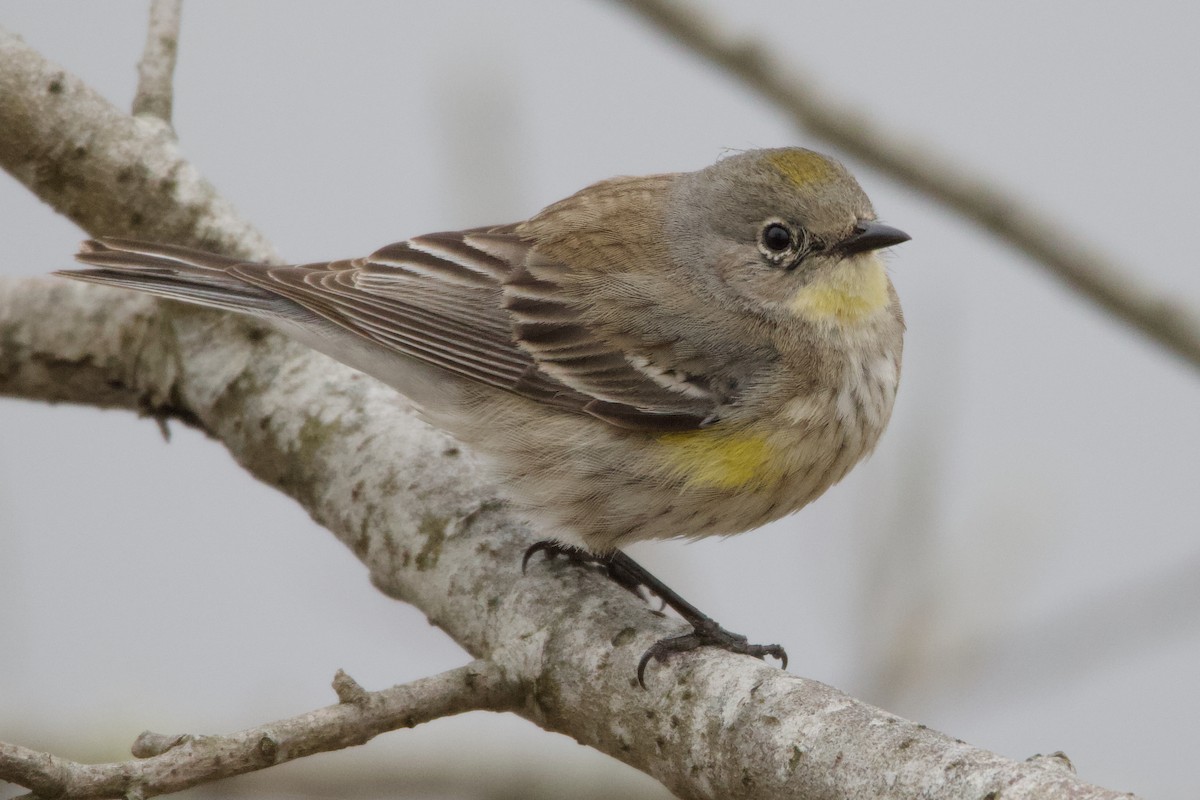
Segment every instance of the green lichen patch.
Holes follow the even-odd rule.
[[[446,531],[448,523],[447,518],[434,515],[427,515],[422,519],[417,532],[425,540],[414,561],[419,572],[436,567],[441,554],[441,550],[446,537]]]

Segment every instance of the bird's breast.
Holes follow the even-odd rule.
[[[837,377],[829,383],[763,409],[763,413],[731,427],[720,424],[701,430],[661,434],[654,438],[665,472],[688,488],[724,491],[733,493],[762,491],[775,496],[792,511],[807,503],[840,479],[874,448],[889,420],[898,382],[898,363],[893,353],[847,353]]]

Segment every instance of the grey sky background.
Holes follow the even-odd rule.
[[[873,459],[800,515],[734,540],[640,545],[632,553],[728,628],[787,646],[794,670],[978,745],[1018,758],[1064,749],[1087,780],[1157,798],[1194,798],[1200,790],[1191,759],[1200,739],[1200,375],[1056,285],[1025,259],[903,187],[847,159],[885,220],[914,235],[890,260],[909,323],[904,376],[892,426]],[[799,144],[845,156],[794,129],[771,107],[607,2],[323,3],[210,0],[185,5],[174,118],[184,153],[291,260],[356,256],[416,233],[517,220],[599,178],[700,168],[731,149]],[[379,595],[354,557],[285,498],[254,482],[214,443],[176,425],[167,445],[153,423],[127,414],[0,400],[0,737],[79,758],[119,758],[139,731],[228,731],[332,702],[329,680],[339,666],[372,689],[456,666],[467,656],[417,611]],[[1200,176],[1199,8],[1186,3],[831,4],[725,0],[701,4],[731,27],[781,50],[833,97],[858,106],[899,136],[921,141],[1018,193],[1176,299],[1200,308],[1195,246]],[[385,737],[359,753],[321,757],[330,772],[384,769],[396,794],[413,764],[447,763],[463,774],[573,777],[558,796],[574,798],[621,766],[517,719],[476,714]],[[5,1],[0,23],[128,109],[145,34],[145,2]],[[81,233],[5,175],[0,178],[0,274],[36,275],[67,266]]]

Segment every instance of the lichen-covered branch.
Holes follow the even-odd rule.
[[[693,5],[673,0],[616,0],[686,47],[719,66],[789,115],[795,124],[892,177],[924,193],[1027,255],[1033,262],[1083,296],[1200,369],[1200,311],[1149,288],[1136,278],[1137,271],[1117,264],[1110,256],[1071,236],[1071,226],[1060,223],[962,165],[951,163],[931,148],[895,137],[862,111],[840,104],[818,90],[808,78],[757,42],[731,37]]]
[[[485,662],[476,662],[444,673],[380,691],[366,692],[341,672],[334,681],[341,703],[227,735],[161,735],[147,731],[140,735],[131,749],[136,760],[105,764],[84,764],[0,741],[0,779],[23,786],[42,798],[145,798],[171,793],[204,783],[265,768],[314,754],[363,744],[381,733],[414,726],[431,720],[473,710],[510,711],[518,696],[496,667]]]
[[[423,425],[394,392],[362,375],[240,320],[113,290],[46,278],[0,281],[0,395],[127,408],[196,425],[215,437],[256,477],[290,495],[357,554],[380,590],[418,606],[475,657],[488,660],[520,694],[516,713],[648,772],[682,798],[920,797],[1111,798],[1122,796],[1081,782],[1055,761],[1015,762],[960,742],[748,657],[707,649],[650,668],[647,692],[636,686],[635,665],[651,642],[685,629],[593,572],[559,561],[535,562],[523,576],[519,558],[535,535],[505,507],[471,457],[446,436]],[[0,126],[0,162],[19,173],[37,196],[70,214],[90,232],[168,239],[250,257],[269,256],[270,248],[229,210],[168,142],[140,127],[13,38],[0,33],[0,109],[19,112],[21,124]],[[126,190],[130,166],[143,165],[144,178]],[[174,187],[164,191],[157,169],[176,175]],[[56,170],[70,180],[44,180],[38,175]],[[87,142],[84,156],[72,156],[77,142]]]

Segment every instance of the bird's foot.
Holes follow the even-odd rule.
[[[652,659],[663,664],[671,654],[688,652],[706,646],[717,647],[733,653],[749,655],[763,660],[768,655],[780,660],[782,669],[786,669],[788,661],[787,654],[783,647],[777,644],[763,645],[749,643],[746,636],[731,632],[723,628],[710,618],[704,617],[698,621],[689,620],[693,625],[692,632],[678,636],[659,640],[645,652],[638,663],[637,676],[639,684],[645,689],[644,675],[646,666]]]
[[[573,563],[597,566],[616,584],[636,595],[641,600],[648,601],[641,582],[634,576],[614,564],[610,555],[598,555],[574,546],[562,544],[551,540],[543,540],[535,543],[526,550],[522,560],[522,573],[526,572],[529,561],[535,554],[542,553],[549,559],[561,556],[569,560]]]
[[[592,564],[602,568],[609,578],[643,600],[647,599],[643,589],[655,595],[694,627],[691,633],[659,640],[644,653],[637,666],[638,683],[645,689],[644,675],[646,666],[652,660],[662,663],[672,654],[688,652],[706,646],[718,647],[727,651],[763,659],[768,655],[780,660],[782,668],[786,669],[788,659],[785,650],[778,644],[764,645],[750,644],[745,636],[728,631],[668,587],[646,569],[618,549],[604,554],[594,554],[575,547],[547,540],[537,542],[526,550],[522,563],[523,573],[532,556],[540,552],[551,558],[561,555],[576,563]]]

